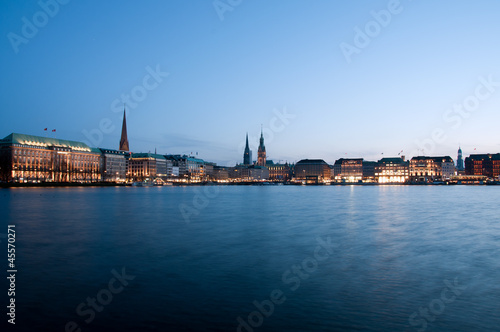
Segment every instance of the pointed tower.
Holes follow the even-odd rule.
[[[248,138],[248,134],[247,132],[246,139],[246,145],[244,153],[243,164],[246,165],[250,165],[252,161],[251,151],[249,148]]]
[[[258,150],[258,157],[257,164],[260,166],[266,166],[266,152],[264,143],[263,130],[261,126],[261,133],[260,142]]]
[[[129,144],[127,134],[126,118],[125,107],[124,108],[124,113],[123,120],[121,137],[119,146],[119,150],[124,151],[129,151]]]
[[[463,171],[464,169],[464,163],[462,153],[461,147],[459,146],[458,154],[457,159],[457,170],[459,171]]]

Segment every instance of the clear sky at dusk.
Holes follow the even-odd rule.
[[[118,149],[124,100],[128,98],[127,115],[129,142],[132,151],[180,154],[198,152],[201,158],[224,165],[242,162],[245,135],[248,131],[255,159],[260,127],[264,126],[268,159],[294,162],[303,158],[321,158],[330,163],[341,157],[363,157],[368,160],[376,160],[383,156],[427,154],[455,156],[460,143],[465,153],[500,153],[499,125],[500,119],[500,1],[400,1],[248,0],[90,1],[61,1],[55,8],[53,1],[22,1],[6,0],[1,2],[1,107],[0,137],[14,132],[44,136],[43,128],[56,129],[58,138],[87,141],[90,145]]]

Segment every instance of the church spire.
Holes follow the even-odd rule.
[[[457,159],[457,170],[460,171],[464,171],[464,163],[463,159],[462,150],[459,144],[459,147]]]
[[[129,144],[127,134],[126,118],[125,105],[124,107],[124,111],[123,120],[121,137],[120,141],[119,150],[124,151],[129,151]]]
[[[249,148],[248,137],[248,132],[246,135],[246,144],[244,153],[243,164],[246,165],[250,165],[251,163],[251,152]]]
[[[260,166],[266,166],[266,151],[264,143],[263,129],[261,124],[261,133],[260,142],[258,150],[258,159],[257,164]]]
[[[261,127],[261,135],[260,140],[259,151],[263,151],[265,152],[264,140],[263,131],[262,124]]]

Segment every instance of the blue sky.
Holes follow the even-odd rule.
[[[118,148],[122,115],[122,95],[131,95],[127,113],[130,147],[134,152],[185,153],[198,152],[199,157],[225,165],[242,161],[245,133],[249,133],[255,159],[261,125],[265,130],[268,159],[294,162],[303,158],[321,158],[331,163],[342,157],[362,157],[373,161],[385,156],[428,154],[455,156],[460,143],[466,155],[477,152],[500,152],[498,124],[500,119],[500,52],[498,16],[500,5],[499,1],[415,1],[235,0],[106,1],[48,0],[25,2],[6,0],[1,2],[0,82],[2,119],[0,123],[0,137],[15,132],[44,136],[43,128],[56,129],[58,138],[86,141],[96,147]]]

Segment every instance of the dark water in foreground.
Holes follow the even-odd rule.
[[[16,224],[16,326],[6,325],[7,283],[2,283],[2,325],[13,331],[78,331],[73,322],[83,331],[236,331],[241,321],[241,331],[500,331],[500,217],[498,210],[500,187],[424,186],[351,187],[347,186],[305,187],[283,186],[229,187],[76,188],[25,188],[0,190],[0,233],[7,234],[7,224]],[[6,237],[1,237],[2,273],[7,269]],[[97,297],[94,309],[87,301]]]

